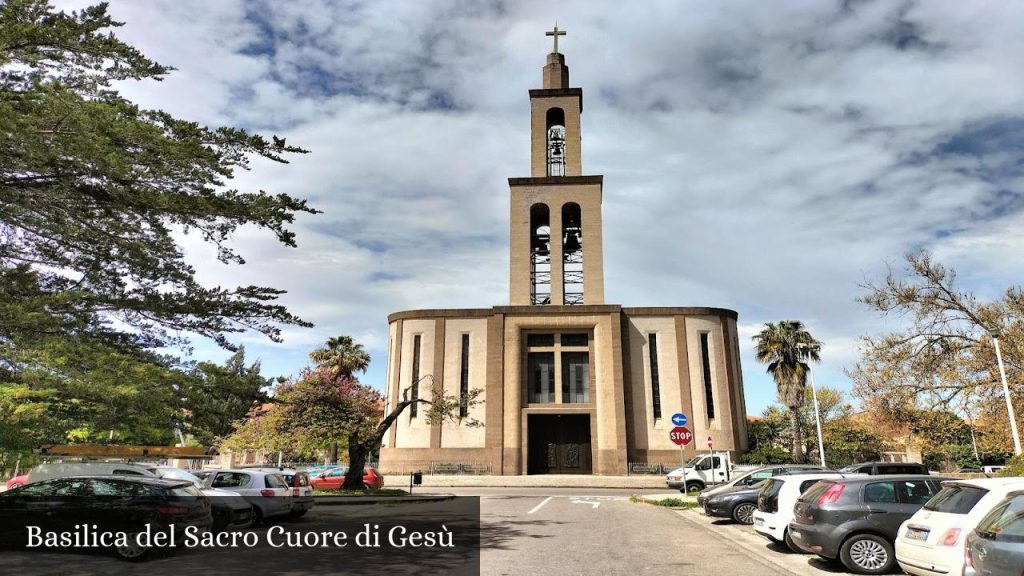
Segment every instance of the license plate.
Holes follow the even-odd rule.
[[[906,539],[913,540],[926,541],[930,531],[926,531],[913,529],[908,529],[906,535]]]
[[[757,526],[763,526],[764,524],[764,519],[759,517],[758,518],[754,518],[754,525]]]

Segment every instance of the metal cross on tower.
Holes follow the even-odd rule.
[[[553,36],[554,44],[553,53],[558,53],[558,36],[566,36],[567,32],[563,30],[559,30],[556,23],[554,27],[553,31],[546,31],[545,34],[547,36]]]

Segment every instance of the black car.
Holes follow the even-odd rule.
[[[838,470],[837,472],[853,474],[884,475],[890,475],[899,474],[904,475],[915,474],[928,475],[929,471],[924,464],[909,462],[864,462],[847,466]]]
[[[773,476],[789,474],[796,474],[824,470],[821,466],[810,465],[780,464],[755,469],[737,477],[725,484],[702,490],[697,497],[698,506],[703,507],[705,502],[713,496],[730,490],[736,487],[748,487],[761,482]]]
[[[767,480],[763,480],[753,485],[736,486],[713,495],[703,503],[703,508],[706,515],[715,517],[730,518],[737,523],[749,525],[753,523],[753,513],[757,506],[757,498],[762,486]]]
[[[48,535],[53,535],[60,548],[86,548],[109,547],[123,560],[140,560],[161,543],[157,542],[146,543],[136,537],[139,533],[167,534],[173,525],[178,543],[184,539],[180,534],[190,527],[199,532],[209,531],[212,524],[211,503],[191,482],[140,476],[75,476],[28,484],[0,494],[0,543],[22,545],[42,542],[44,547]],[[120,540],[109,536],[99,539],[102,535],[119,533],[131,536]]]
[[[899,527],[941,489],[941,482],[950,478],[920,475],[887,475],[821,480],[801,495],[794,508],[794,520],[789,526],[790,537],[799,548],[831,560],[839,559],[849,570],[862,574],[880,574],[888,572],[894,564],[894,544]]]

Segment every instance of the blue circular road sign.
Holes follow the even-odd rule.
[[[682,413],[675,413],[671,418],[672,423],[676,426],[685,426],[688,421],[686,415]]]

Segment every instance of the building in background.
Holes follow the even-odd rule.
[[[603,176],[582,174],[581,138],[582,88],[571,88],[563,54],[559,53],[556,44],[543,69],[543,88],[529,91],[531,110],[531,176],[511,179],[509,304],[483,309],[406,310],[390,314],[386,401],[390,410],[406,393],[417,398],[429,393],[428,375],[452,395],[482,388],[481,404],[463,408],[463,416],[483,422],[483,427],[427,424],[423,405],[408,407],[383,443],[379,464],[385,474],[452,465],[507,475],[554,473],[625,475],[629,462],[679,464],[680,452],[668,438],[673,413],[685,412],[696,440],[686,448],[687,456],[706,450],[709,436],[717,451],[741,452],[746,449],[746,421],[735,311],[704,307],[636,308],[604,303],[602,211]]]

